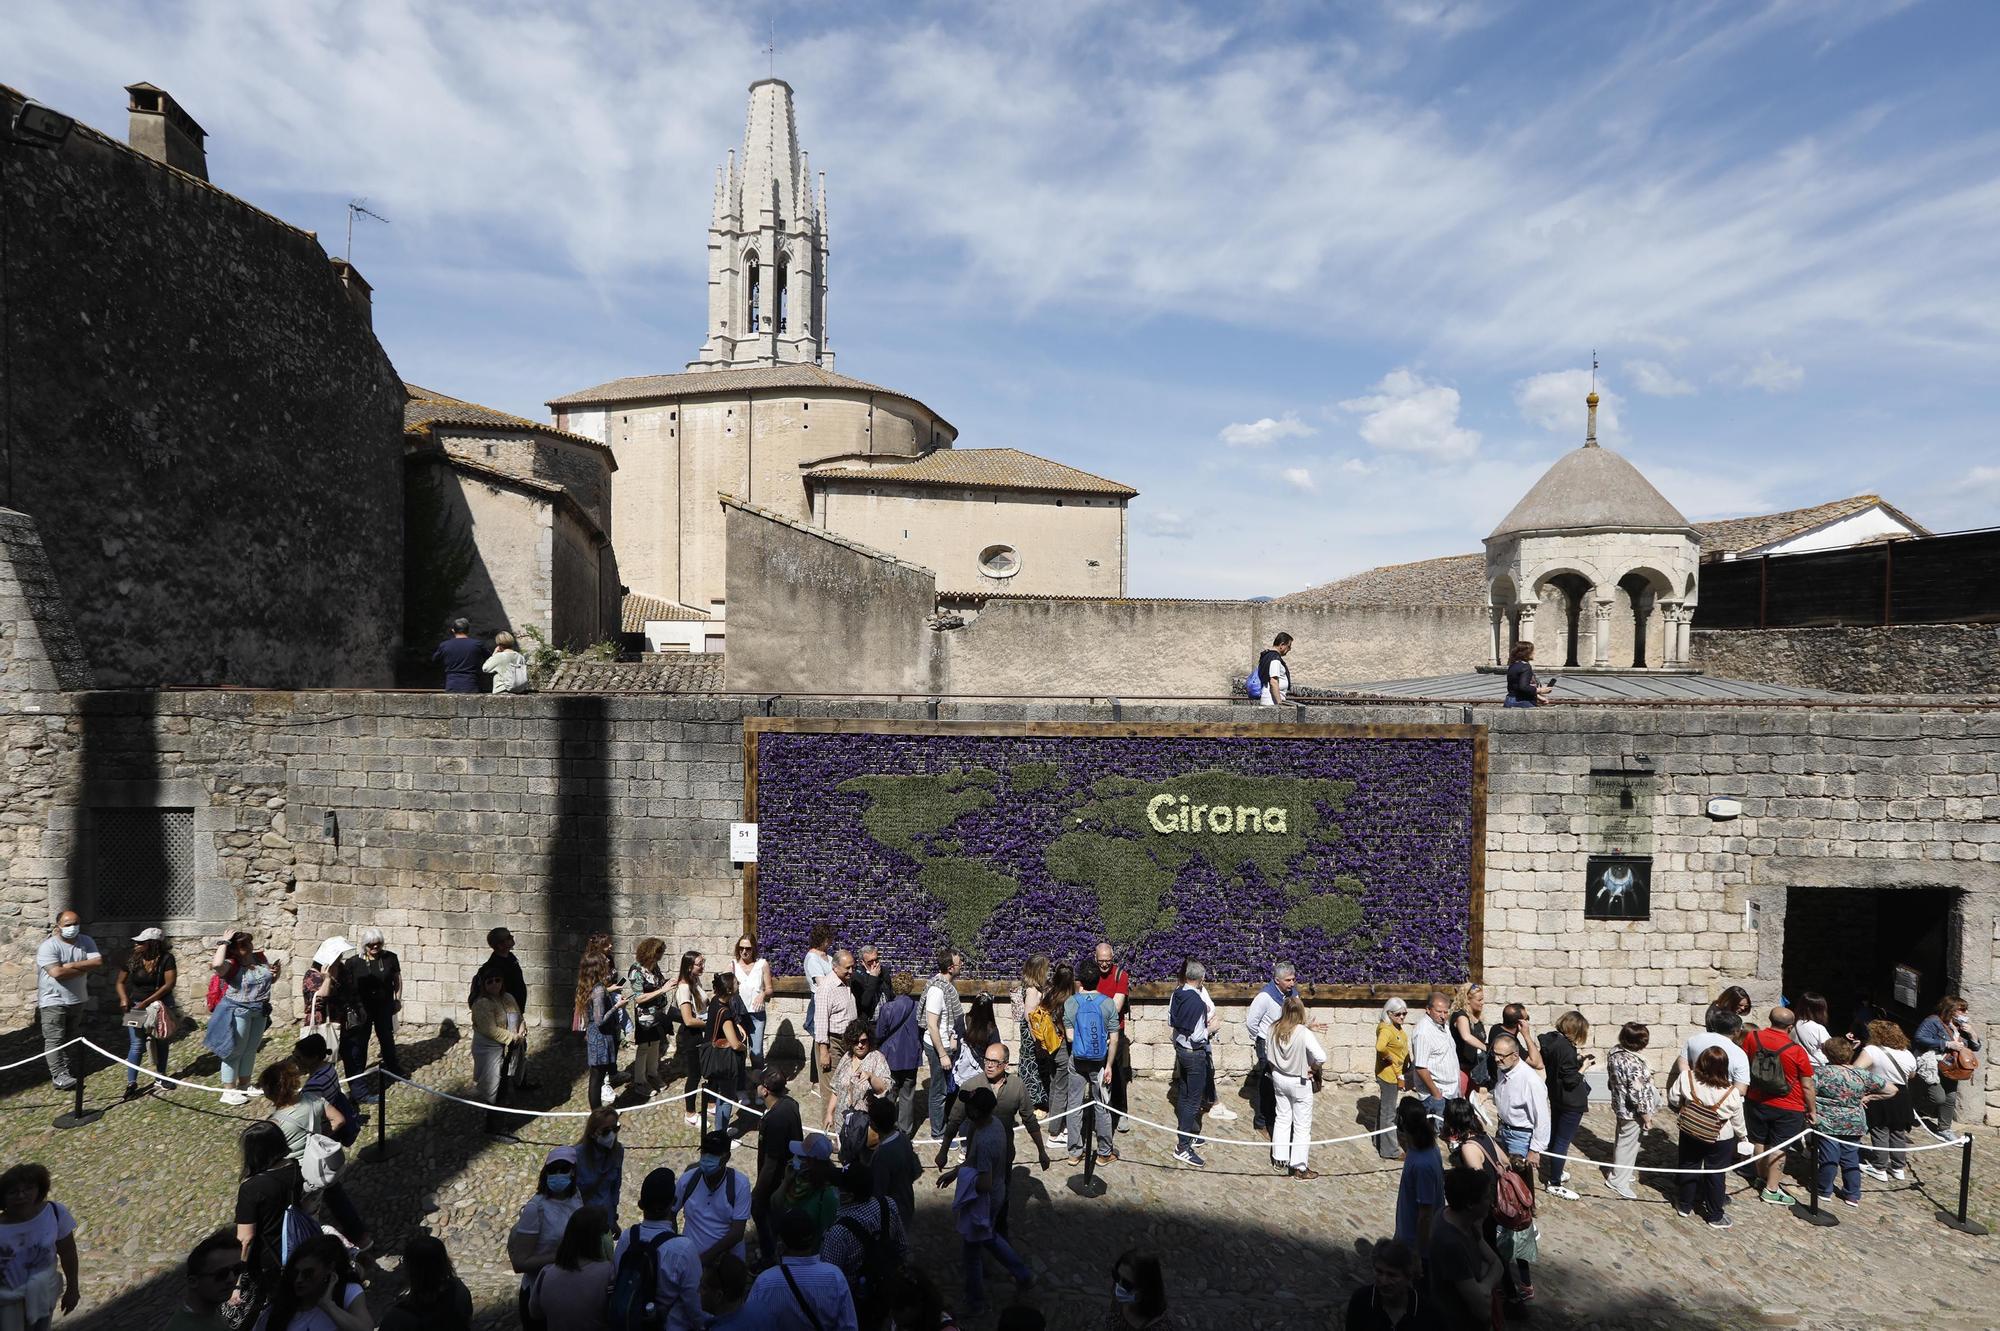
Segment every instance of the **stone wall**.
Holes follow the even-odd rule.
[[[1696,628],[1692,635],[1692,664],[1708,673],[1725,677],[1859,694],[1895,695],[1900,694],[1959,695],[2000,694],[2000,624],[1928,624],[1922,625],[1724,630]]]
[[[37,520],[83,650],[100,685],[225,684],[283,686],[389,683],[402,628],[401,387],[393,368],[315,238],[206,183],[79,125],[58,151],[7,151],[4,184],[9,228],[4,285],[9,319],[11,493],[0,500]],[[0,89],[0,115],[11,121],[19,95]]]
[[[33,519],[23,514],[0,508],[0,695],[90,687],[91,675]]]
[[[857,477],[815,484],[813,523],[866,545],[935,569],[944,591],[981,591],[989,594],[1115,597],[1124,595],[1126,509],[1124,500],[1086,495],[901,485],[873,478]],[[1018,551],[1017,572],[1002,579],[987,575],[980,555],[997,544]]]
[[[1411,606],[1331,605],[1324,621],[1309,613],[1296,617],[1306,630],[1292,630],[1296,636],[1330,630],[1330,647],[1314,644],[1311,673],[1300,672],[1301,683],[1320,685],[1364,683],[1465,672],[1491,660],[1493,639],[1489,611],[1483,606],[1425,605]],[[1306,606],[1272,606],[1271,610],[1310,611]],[[1302,641],[1295,655],[1309,644]]]
[[[727,823],[740,816],[742,721],[760,700],[396,694],[84,694],[59,695],[46,713],[14,715],[8,723],[8,800],[0,831],[9,866],[0,911],[0,997],[17,1022],[34,1002],[30,954],[55,906],[76,902],[108,949],[160,915],[135,908],[116,921],[94,906],[92,841],[105,809],[192,807],[196,823],[196,896],[191,912],[163,921],[178,940],[246,920],[284,953],[301,957],[323,936],[380,924],[407,963],[410,1023],[457,1017],[488,927],[506,922],[520,938],[538,1020],[567,1020],[569,979],[584,935],[606,928],[627,948],[646,933],[721,957],[741,926],[740,874],[727,863]],[[1996,905],[2000,905],[2000,740],[1991,711],[1880,712],[1818,708],[1570,707],[1532,712],[1481,711],[1490,739],[1483,977],[1493,1002],[1525,1001],[1542,1027],[1573,1006],[1592,1021],[1594,1049],[1628,1018],[1655,1025],[1654,1056],[1662,1064],[1715,991],[1744,982],[1762,1007],[1785,992],[1786,893],[1793,887],[1955,892],[1949,982],[1984,1020],[1998,1009]],[[1586,921],[1582,907],[1589,773],[1602,768],[1655,772],[1653,915],[1646,921]],[[1374,1004],[1315,1004],[1337,1074],[1359,1080],[1369,1070]],[[1109,709],[993,703],[940,707],[946,720],[1104,719]],[[1350,723],[1458,720],[1456,706],[1333,708],[1313,715]],[[779,711],[811,715],[924,717],[924,704],[781,702]],[[1134,1061],[1144,1070],[1165,1067],[1161,1010],[1141,1003]],[[1242,720],[1241,707],[1125,707],[1126,720]],[[1225,1079],[1248,1064],[1233,1000],[1222,1053]],[[1740,820],[1711,821],[1703,807],[1715,795],[1742,801]]]

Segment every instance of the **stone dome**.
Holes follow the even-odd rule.
[[[1592,442],[1561,457],[1536,483],[1491,533],[1487,540],[1523,533],[1583,529],[1610,529],[1633,531],[1689,529],[1690,523],[1627,459]]]

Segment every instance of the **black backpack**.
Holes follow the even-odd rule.
[[[1796,1040],[1788,1036],[1783,1043],[1774,1049],[1766,1046],[1761,1032],[1751,1040],[1755,1049],[1750,1059],[1750,1089],[1767,1098],[1778,1098],[1788,1094],[1791,1086],[1782,1055],[1788,1048],[1798,1048]]]
[[[878,1207],[878,1228],[873,1234],[851,1217],[842,1216],[835,1220],[834,1227],[845,1228],[862,1247],[861,1272],[852,1289],[858,1322],[863,1327],[878,1326],[885,1319],[889,1309],[889,1291],[897,1266],[890,1235],[889,1201],[885,1198],[875,1197]]]

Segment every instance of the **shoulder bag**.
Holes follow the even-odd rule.
[[[1696,1093],[1692,1070],[1684,1073],[1685,1084],[1682,1088],[1676,1113],[1678,1125],[1683,1133],[1701,1141],[1712,1143],[1720,1139],[1723,1125],[1722,1105],[1727,1099],[1714,1105],[1705,1104]]]

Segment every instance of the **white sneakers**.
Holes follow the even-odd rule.
[[[1562,1184],[1547,1184],[1544,1189],[1548,1194],[1567,1200],[1579,1200],[1580,1194]]]
[[[224,1092],[219,1099],[222,1105],[239,1106],[247,1103],[249,1097],[233,1088]]]
[[[1222,1121],[1236,1121],[1240,1115],[1235,1111],[1220,1105],[1216,1105],[1207,1111],[1209,1117]]]

